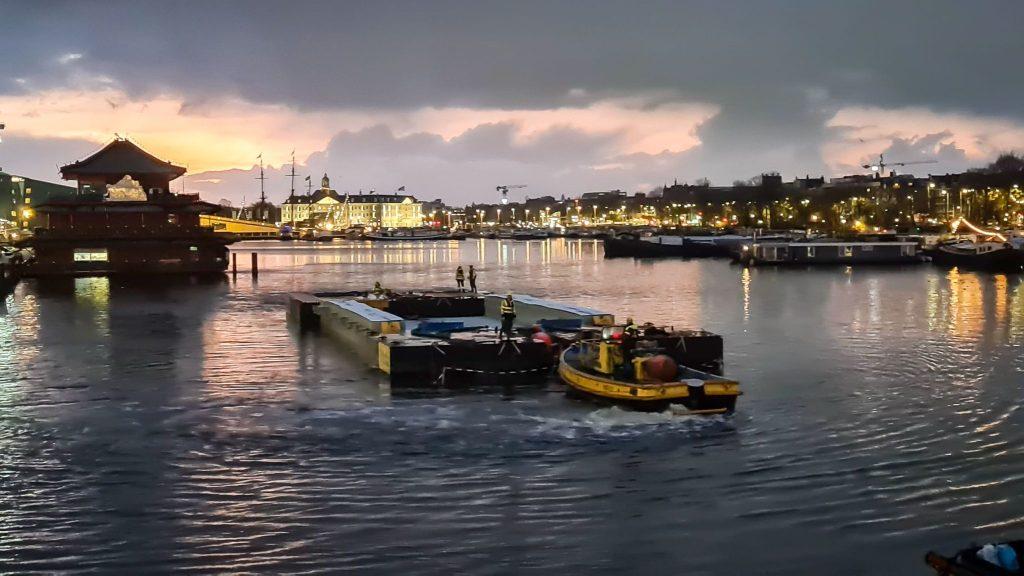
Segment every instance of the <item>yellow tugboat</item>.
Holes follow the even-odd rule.
[[[642,339],[623,338],[621,333],[608,328],[600,339],[583,340],[572,345],[562,353],[558,371],[560,377],[574,392],[638,409],[661,411],[673,404],[685,406],[692,414],[720,414],[734,411],[737,397],[741,394],[738,382],[681,365],[672,355],[673,351],[659,346],[659,339]],[[671,340],[672,334],[660,340]]]

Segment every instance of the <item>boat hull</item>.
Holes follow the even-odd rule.
[[[85,276],[167,274],[224,274],[228,265],[227,239],[210,236],[204,237],[159,239],[133,238],[34,238],[33,245],[36,255],[35,261],[25,267],[22,276],[27,277],[60,276]],[[102,255],[102,259],[90,260],[79,259],[76,254],[82,251],[94,252]]]
[[[366,234],[362,237],[366,240],[391,242],[402,241],[431,241],[452,240],[453,238],[447,234],[427,235],[404,235],[389,236],[369,234]]]
[[[1021,272],[1024,268],[1024,251],[1012,248],[997,250],[982,254],[964,254],[952,252],[939,247],[925,251],[926,256],[931,257],[933,263],[943,266],[979,270],[1006,272]]]
[[[603,240],[605,257],[612,258],[620,257],[651,258],[673,257],[690,258],[728,257],[730,253],[727,248],[719,246],[711,242],[702,242],[683,238],[679,244],[670,244],[633,238],[606,238]]]
[[[596,374],[583,368],[575,348],[570,348],[562,353],[558,369],[559,376],[572,393],[596,399],[600,401],[622,405],[641,410],[662,411],[674,404],[681,405],[694,412],[711,414],[733,412],[737,399],[740,394],[738,382],[705,375],[709,378],[700,386],[693,386],[681,381],[661,384],[643,384],[614,379],[609,376]]]

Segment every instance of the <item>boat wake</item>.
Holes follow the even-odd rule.
[[[642,440],[646,443],[653,438],[663,438],[675,444],[682,438],[697,438],[733,432],[735,428],[731,415],[702,416],[687,414],[684,409],[672,409],[661,412],[639,412],[617,407],[600,408],[588,411],[551,413],[537,402],[519,402],[509,403],[474,403],[462,405],[445,402],[364,406],[353,410],[319,411],[311,415],[310,429],[332,436],[331,430],[350,431],[343,436],[349,437],[352,430],[359,430],[358,435],[372,438],[372,444],[387,443],[404,443],[414,438],[417,442],[471,451],[499,447],[529,450],[539,444],[549,447],[556,444],[564,447],[603,444],[611,440]]]
[[[642,433],[653,427],[680,428],[697,431],[707,428],[719,428],[730,423],[730,418],[724,415],[706,416],[693,414],[683,405],[670,405],[669,409],[659,412],[643,412],[626,409],[616,406],[594,410],[581,421],[588,425],[596,432],[613,434],[618,433],[636,431]]]

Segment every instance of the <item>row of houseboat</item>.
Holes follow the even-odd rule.
[[[931,261],[937,264],[962,268],[1008,272],[1024,272],[1024,239],[1005,236],[996,232],[982,232],[965,237],[929,242],[923,237],[888,235],[878,235],[859,238],[799,238],[783,236],[751,236],[731,235],[686,237],[680,236],[653,236],[643,237],[632,235],[606,239],[604,243],[606,257],[627,257],[644,258],[667,257],[697,258],[714,257],[730,258],[748,266],[868,265],[904,265]]]

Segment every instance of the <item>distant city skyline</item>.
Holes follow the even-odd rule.
[[[1024,79],[1015,72],[1024,43],[1016,29],[1024,4],[991,0],[977,3],[908,1],[823,3],[805,0],[769,2],[540,3],[436,2],[170,3],[163,5],[121,2],[44,4],[4,0],[2,10],[18,31],[0,36],[0,123],[7,124],[0,150],[0,167],[9,172],[51,181],[60,179],[55,167],[85,157],[120,133],[161,157],[189,167],[184,187],[211,201],[251,202],[258,197],[258,153],[266,161],[268,199],[278,204],[289,194],[292,150],[302,176],[329,173],[338,192],[405,190],[421,199],[461,204],[496,201],[498,184],[528,184],[512,192],[513,199],[611,189],[646,191],[676,180],[692,182],[704,178],[723,185],[775,170],[787,177],[860,173],[883,152],[892,161],[936,160],[934,165],[907,167],[918,174],[954,172],[988,163],[1000,152],[1024,149]]]

